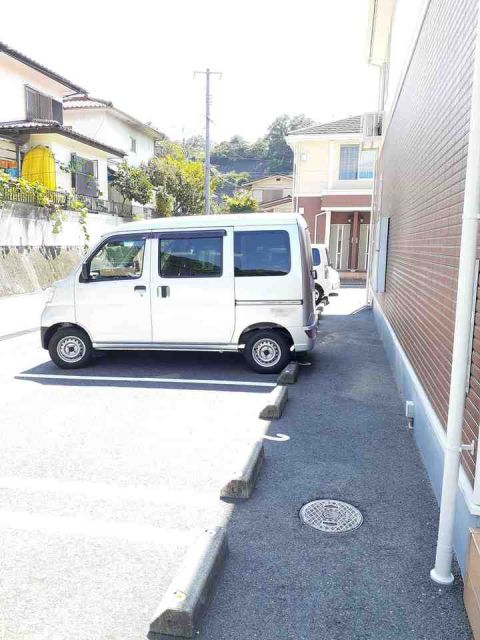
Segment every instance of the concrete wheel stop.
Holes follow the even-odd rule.
[[[294,384],[297,380],[299,372],[299,366],[298,362],[294,362],[292,361],[282,370],[277,379],[277,384],[280,385]]]
[[[264,449],[263,442],[260,441],[255,443],[246,460],[238,472],[234,473],[232,479],[227,482],[220,491],[220,498],[244,499],[248,499],[252,493],[264,459]]]
[[[206,606],[217,576],[227,553],[227,541],[226,530],[223,526],[205,530],[188,552],[177,574],[173,579],[159,605],[150,625],[150,633],[178,637],[191,638],[195,635],[198,618],[202,609]]]
[[[268,404],[260,411],[259,416],[260,419],[276,419],[280,418],[288,399],[288,386],[277,385],[269,395]]]

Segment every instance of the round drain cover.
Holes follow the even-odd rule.
[[[306,504],[300,509],[300,516],[303,523],[311,527],[326,533],[342,533],[354,530],[360,526],[363,521],[363,517],[360,511],[355,507],[347,503],[336,500],[323,499],[313,501]]]

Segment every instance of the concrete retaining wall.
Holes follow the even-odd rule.
[[[82,253],[79,247],[0,247],[0,297],[15,294],[31,293],[47,287],[53,282],[63,278],[79,263]]]
[[[77,213],[68,211],[61,232],[57,234],[53,233],[53,227],[48,210],[19,203],[3,203],[0,207],[0,297],[14,294],[29,293],[47,287],[53,282],[66,276],[79,261],[84,252],[84,240]],[[88,229],[90,236],[90,244],[95,243],[101,235],[129,221],[117,216],[90,213],[88,217]]]

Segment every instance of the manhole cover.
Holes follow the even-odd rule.
[[[356,507],[341,501],[324,499],[313,501],[306,504],[300,509],[300,517],[304,524],[323,532],[332,533],[342,533],[354,530],[360,526],[363,521],[363,517],[360,511]]]

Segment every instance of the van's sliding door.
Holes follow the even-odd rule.
[[[156,233],[153,242],[151,273],[152,283],[152,326],[154,343],[213,345],[230,343],[234,329],[235,305],[233,262],[233,228],[168,231]]]

